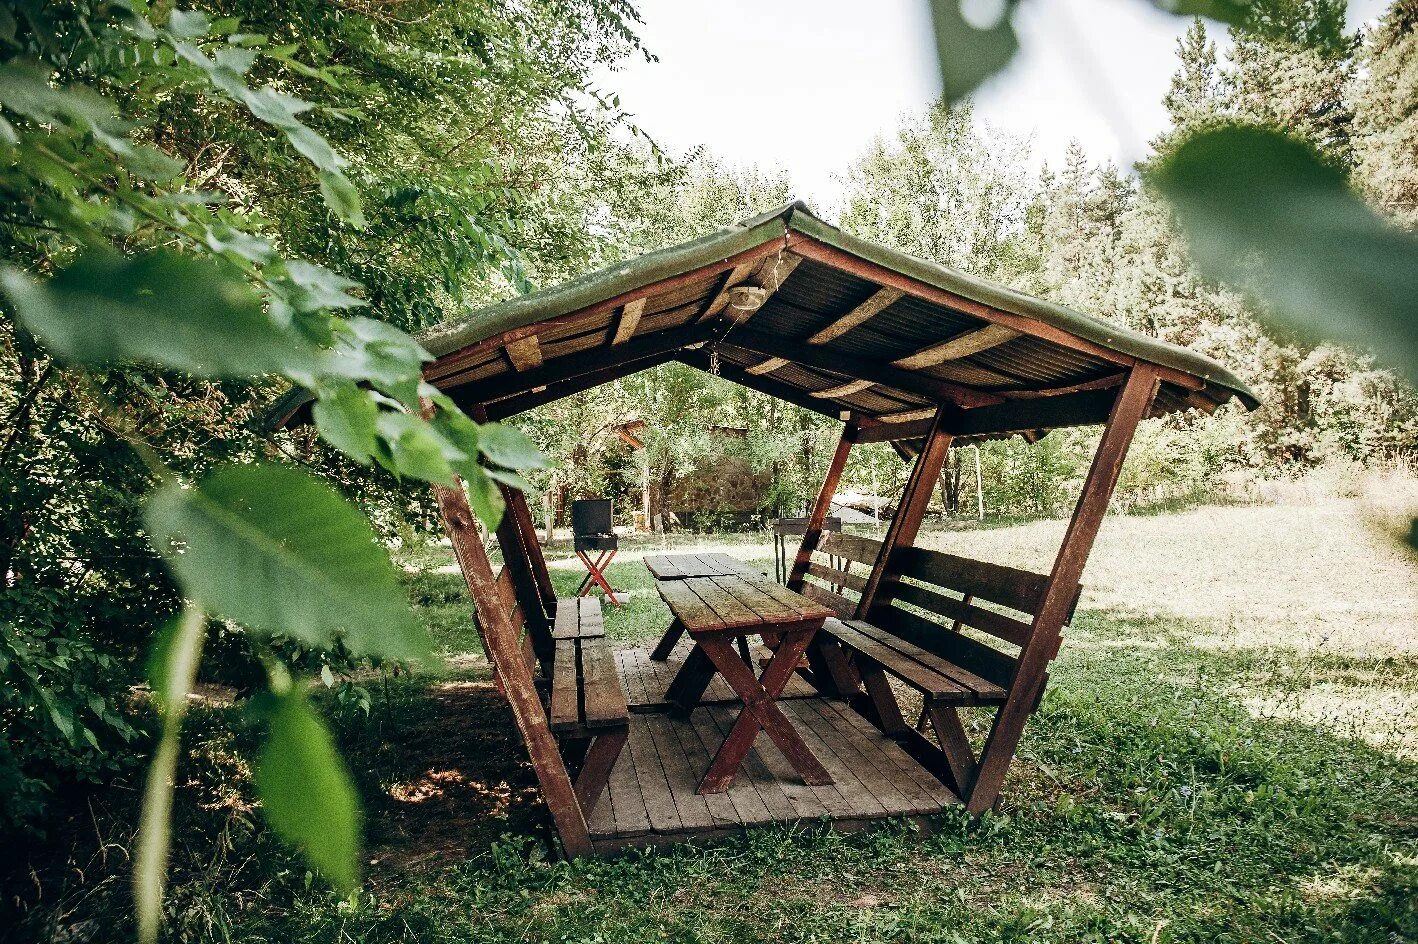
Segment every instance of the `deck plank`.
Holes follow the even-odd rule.
[[[685,756],[683,748],[671,727],[678,722],[664,715],[647,717],[646,727],[659,758],[672,803],[677,809],[683,830],[688,832],[706,830],[713,827],[714,821],[705,798],[697,794],[698,780],[704,771],[697,771]]]
[[[755,746],[746,757],[741,774],[747,774],[749,782],[756,788],[762,800],[776,821],[788,821],[799,818],[818,818],[826,814],[826,810],[806,786],[800,783],[788,784],[780,782]],[[708,713],[718,729],[720,739],[726,737],[737,717],[737,713],[724,704],[708,708]]]
[[[649,723],[631,723],[627,747],[631,755],[636,777],[640,784],[651,829],[657,832],[679,832],[685,829],[670,790],[664,769],[653,741]]]
[[[838,714],[846,724],[854,728],[864,737],[880,739],[880,753],[888,760],[905,776],[911,777],[930,798],[941,807],[956,805],[961,801],[952,791],[896,744],[881,737],[880,732],[865,718],[849,706],[839,702],[824,700],[824,706]]]
[[[815,712],[804,711],[800,705],[785,706],[785,712],[811,751],[836,782],[833,786],[845,805],[844,810],[830,807],[835,816],[883,816],[892,813],[862,781],[857,770],[845,759],[838,756],[834,745],[824,740],[808,719],[808,715],[815,716]]]
[[[739,822],[748,825],[766,824],[777,818],[769,810],[752,778],[747,772],[748,762],[746,758],[744,769],[740,775],[725,793],[735,809]],[[723,743],[724,736],[710,716],[710,708],[699,708],[692,713],[691,724],[702,746],[704,763],[706,771],[712,757]]]
[[[612,801],[613,826],[610,834],[628,837],[640,836],[649,832],[651,827],[645,801],[629,750],[622,751],[608,781],[607,792]]]
[[[711,762],[711,755],[702,742],[693,724],[693,714],[703,715],[703,709],[693,712],[689,723],[673,723],[668,726],[676,735],[683,750],[696,790],[698,781],[695,776],[702,776],[702,772],[707,770]],[[724,793],[703,796],[715,829],[744,823],[731,797]]]
[[[850,767],[859,780],[876,798],[888,812],[900,814],[928,812],[931,805],[920,795],[918,785],[912,780],[903,777],[888,763],[881,759],[876,745],[866,740],[856,729],[841,724],[841,719],[825,715],[820,700],[803,701],[801,714],[807,725],[815,729],[823,741],[830,742],[833,752]]]

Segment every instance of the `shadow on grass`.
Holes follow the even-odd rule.
[[[409,703],[422,717],[380,749],[379,776],[365,779],[378,863],[371,872],[386,904],[350,915],[307,895],[285,917],[248,928],[254,935],[316,941],[339,926],[361,941],[499,939],[702,940],[768,940],[1347,941],[1392,944],[1418,938],[1418,763],[1320,725],[1259,715],[1243,702],[1334,681],[1409,690],[1418,685],[1412,662],[1196,646],[1193,639],[1211,629],[1098,612],[1084,615],[1056,665],[1052,688],[1028,729],[1000,811],[979,821],[943,815],[929,837],[898,826],[847,838],[803,826],[767,828],[708,848],[677,847],[610,862],[546,864],[544,818],[506,707],[488,686],[432,687]],[[428,800],[411,800],[408,790],[428,783]]]

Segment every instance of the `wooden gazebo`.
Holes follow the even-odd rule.
[[[784,705],[838,779],[833,787],[803,783],[761,737],[733,788],[708,797],[696,793],[694,772],[731,730],[733,712],[712,700],[683,719],[666,712],[662,686],[675,663],[654,663],[645,652],[604,647],[597,607],[555,597],[525,498],[504,486],[509,511],[497,532],[506,564],[495,576],[461,489],[438,488],[440,508],[468,586],[497,683],[506,694],[564,848],[572,856],[739,829],[755,823],[823,818],[849,825],[895,815],[926,815],[958,803],[977,813],[993,806],[1078,598],[1081,575],[1139,420],[1193,408],[1209,413],[1235,396],[1248,409],[1258,402],[1242,381],[1208,358],[957,271],[851,237],[794,203],[711,235],[478,311],[424,333],[420,340],[434,356],[425,377],[476,418],[498,420],[672,360],[685,363],[840,421],[844,426],[788,578],[788,586],[833,612],[783,693]],[[1103,423],[1103,434],[1057,557],[1044,575],[913,547],[943,461],[952,444],[1017,434],[1032,442],[1055,428]],[[887,441],[914,464],[898,510],[881,542],[821,531],[828,507],[853,444]],[[977,754],[958,713],[974,707],[995,712],[988,736]],[[917,691],[924,707],[917,725],[903,719],[898,694]],[[302,407],[298,395],[284,403],[288,420]]]

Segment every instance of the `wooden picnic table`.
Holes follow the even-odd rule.
[[[687,718],[698,704],[717,671],[745,705],[698,786],[700,795],[727,791],[760,731],[765,731],[808,785],[826,785],[834,782],[776,702],[811,641],[831,612],[825,607],[750,569],[747,573],[659,579],[656,586],[674,616],[674,624],[693,638],[694,646],[666,693],[673,715]],[[733,645],[756,633],[776,640],[776,647],[760,675],[755,675],[751,660],[736,653]]]
[[[643,560],[647,568],[657,580],[743,575],[747,577],[762,576],[761,572],[726,553],[684,554],[646,555]]]

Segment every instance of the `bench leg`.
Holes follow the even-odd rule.
[[[862,703],[870,709],[865,713],[869,720],[889,736],[897,735],[910,729],[902,714],[894,692],[884,669],[879,665],[864,657],[858,657],[858,669],[867,695],[867,699],[857,699],[858,704]]]
[[[666,662],[685,630],[683,623],[677,619],[674,619],[650,654],[649,659],[656,661]]]
[[[928,716],[937,736],[955,782],[956,793],[963,799],[969,796],[973,785],[977,764],[957,708],[950,705],[928,705],[923,713]]]
[[[860,690],[860,678],[852,667],[850,659],[843,647],[823,633],[819,633],[809,646],[806,654],[815,687],[826,696],[849,697]]]
[[[591,740],[579,772],[575,780],[574,788],[584,816],[589,818],[604,791],[611,773],[628,737],[628,726],[621,728],[609,730]]]

